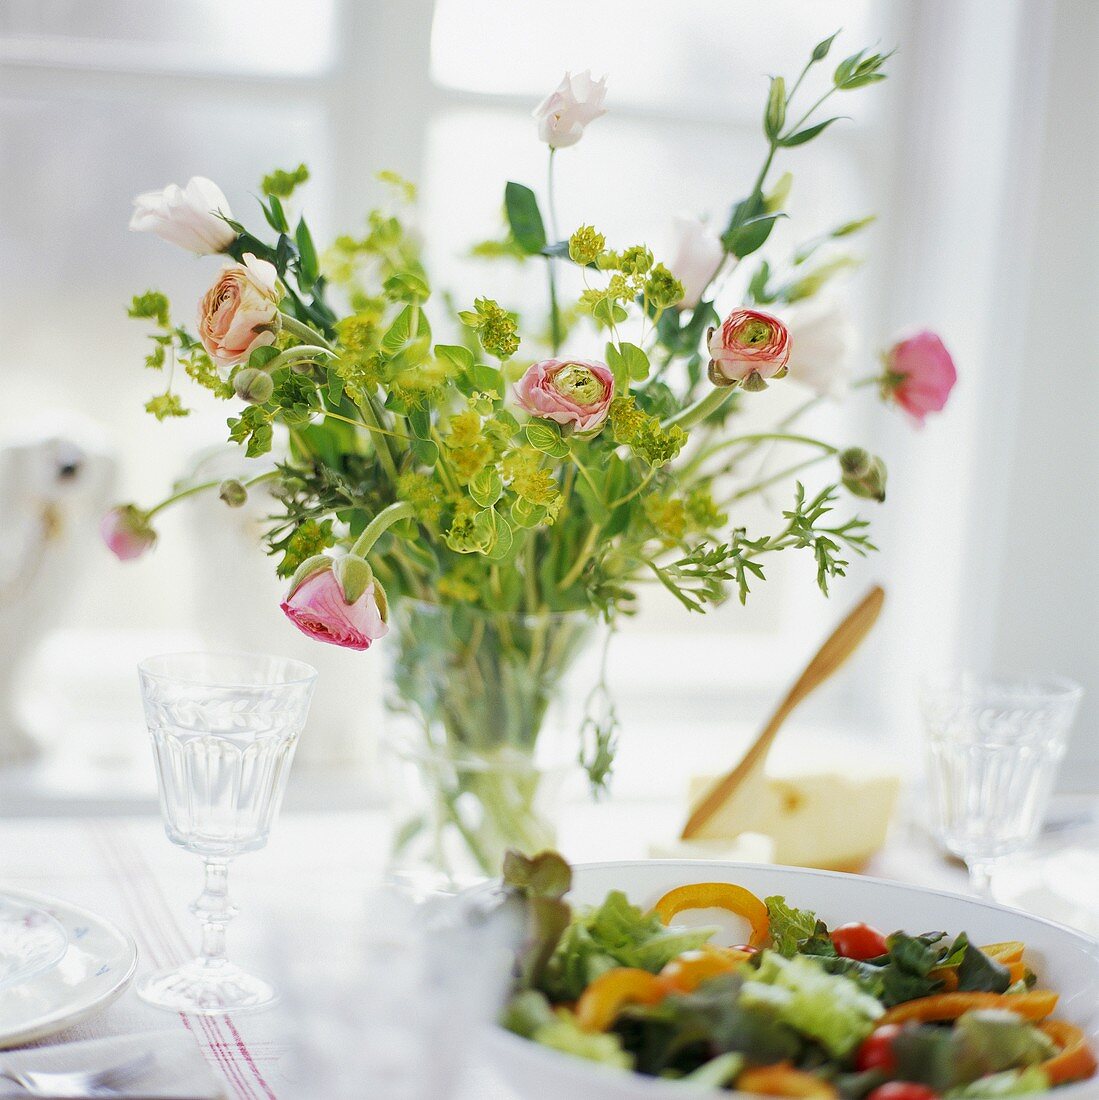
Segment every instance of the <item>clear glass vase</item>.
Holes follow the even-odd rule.
[[[467,607],[403,601],[393,612],[394,635],[386,646],[389,657],[387,748],[395,772],[392,794],[394,837],[391,865],[392,877],[423,889],[455,889],[497,874],[509,847],[532,854],[555,844],[557,810],[570,780],[579,780],[580,732],[584,705],[601,676],[596,622],[590,613],[494,614]]]

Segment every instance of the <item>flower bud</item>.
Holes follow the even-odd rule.
[[[335,575],[340,584],[346,603],[354,603],[374,580],[372,568],[366,560],[353,553],[336,559],[332,567]]]
[[[269,401],[273,395],[274,385],[273,381],[267,373],[257,368],[247,367],[238,371],[233,379],[234,389],[238,398],[252,405],[262,405]]]
[[[240,508],[246,503],[248,496],[246,488],[238,479],[227,479],[220,484],[218,494],[220,499],[231,508]]]
[[[885,501],[887,472],[882,460],[859,447],[852,447],[844,450],[839,456],[843,484],[853,495],[881,502]]]
[[[133,504],[117,506],[105,514],[100,525],[100,534],[107,547],[120,560],[124,561],[136,559],[154,546],[157,537],[145,514]]]

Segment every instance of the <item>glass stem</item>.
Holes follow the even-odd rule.
[[[201,923],[202,933],[198,962],[203,966],[213,968],[223,966],[226,962],[225,946],[227,925],[238,912],[229,899],[227,883],[229,860],[208,859],[204,861],[205,874],[204,889],[192,905],[191,910]]]
[[[991,886],[992,876],[996,861],[992,859],[974,859],[967,862],[969,874],[969,883],[971,892],[982,898],[991,898]]]

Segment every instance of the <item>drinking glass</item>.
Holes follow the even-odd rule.
[[[272,985],[229,962],[225,952],[226,927],[236,912],[227,893],[228,865],[235,856],[264,847],[281,802],[298,738],[306,718],[317,672],[309,664],[284,658],[250,654],[189,653],[154,657],[141,662],[139,671],[146,721],[152,737],[161,808],[169,840],[203,858],[206,886],[190,908],[202,925],[199,956],[181,966],[151,973],[139,983],[138,994],[148,1003],[175,1011],[210,1015],[265,1007],[277,998]]]
[[[925,679],[921,694],[921,707],[927,739],[928,770],[936,817],[936,834],[946,848],[966,862],[972,891],[988,897],[992,874],[997,861],[1022,849],[1035,839],[1040,829],[1082,692],[1081,686],[1065,678],[1000,678],[953,671]]]

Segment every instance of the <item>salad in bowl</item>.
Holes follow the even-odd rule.
[[[514,1037],[561,1072],[560,1087],[587,1089],[585,1096],[664,1096],[687,1087],[769,1096],[877,1100],[970,1100],[1041,1093],[1091,1080],[1098,1070],[1090,1033],[1073,1020],[1083,1004],[1094,1012],[1099,956],[1090,942],[1057,926],[969,899],[827,873],[684,863],[621,865],[625,888],[601,888],[616,877],[613,864],[585,872],[584,905],[572,896],[573,871],[556,852],[528,859],[512,853],[505,866],[505,889],[526,930],[513,989],[502,1019],[513,1065],[523,1059]],[[1043,967],[1062,937],[1078,955]],[[1059,1013],[1058,976],[1067,978],[1070,1014]],[[901,911],[919,922],[900,929],[880,922]],[[583,1063],[600,1064],[590,1089],[581,1081]],[[1021,924],[1034,932],[1037,949],[1014,937]],[[824,897],[829,920],[808,907],[814,894]],[[864,896],[871,912],[838,910]],[[798,888],[798,896],[764,892],[775,885]],[[922,923],[940,910],[945,930]],[[608,1069],[634,1085],[616,1087]],[[987,935],[997,926],[1006,929],[1003,939]],[[968,927],[950,926],[961,915]]]

